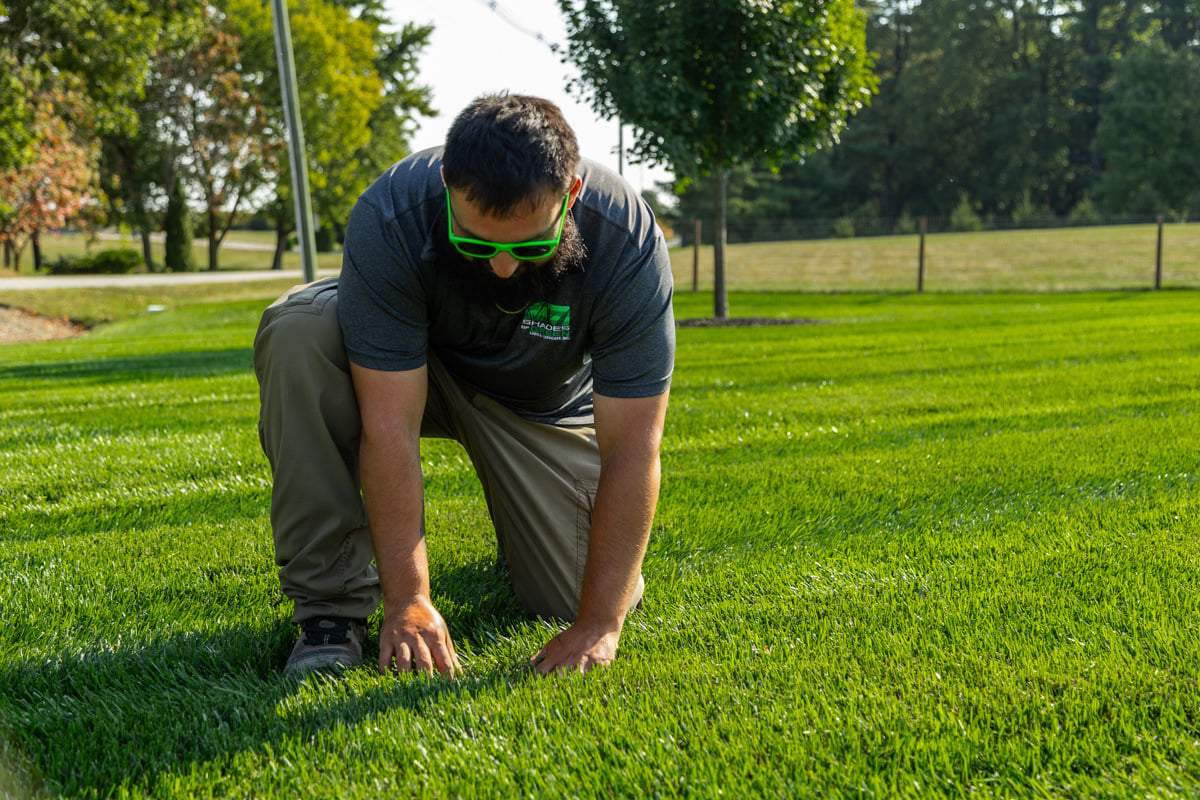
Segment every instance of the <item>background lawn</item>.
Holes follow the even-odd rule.
[[[278,674],[294,636],[273,570],[268,518],[269,479],[255,431],[257,400],[250,348],[259,313],[287,282],[165,298],[166,313],[133,313],[147,298],[111,292],[85,301],[124,309],[82,339],[0,347],[0,795],[137,797],[914,796],[1194,797],[1200,793],[1200,486],[1200,304],[1192,291],[1028,295],[734,294],[736,315],[816,319],[817,325],[682,330],[663,460],[665,487],[646,564],[647,606],[629,618],[617,664],[587,678],[538,680],[521,666],[551,632],[521,615],[498,572],[482,497],[461,448],[438,441],[424,444],[433,589],[467,669],[463,679],[381,678],[367,667],[338,682],[292,682]],[[710,314],[710,295],[678,295],[680,318]]]

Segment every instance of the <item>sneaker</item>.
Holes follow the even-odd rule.
[[[297,677],[320,671],[341,671],[356,665],[362,659],[362,643],[366,635],[366,620],[338,617],[315,617],[300,622],[301,634],[290,655],[284,669],[284,674]]]

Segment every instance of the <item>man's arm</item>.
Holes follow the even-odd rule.
[[[531,661],[542,675],[557,671],[586,671],[595,666],[609,664],[615,657],[624,619],[634,597],[658,499],[660,480],[660,449],[669,394],[643,398],[616,398],[594,395],[595,426],[600,453],[601,473],[592,518],[592,525],[580,607],[575,622],[549,642]]]
[[[420,461],[420,430],[427,390],[427,368],[400,372],[377,371],[350,364],[362,420],[359,462],[362,486],[379,573],[385,617],[380,630],[380,671],[410,669],[432,673],[435,669],[450,678],[460,669],[451,639],[443,619],[430,600],[428,565],[422,524],[423,488]]]

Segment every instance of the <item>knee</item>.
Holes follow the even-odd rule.
[[[314,313],[306,308],[284,309],[269,309],[263,318],[254,342],[254,366],[260,385],[273,378],[284,378],[331,369],[349,375],[349,365],[336,312]]]

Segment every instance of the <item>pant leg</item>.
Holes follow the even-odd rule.
[[[361,423],[337,316],[336,279],[326,279],[290,292],[266,310],[255,341],[255,369],[260,385],[260,437],[273,474],[271,518],[283,592],[295,603],[295,621],[321,615],[367,617],[376,610],[381,595],[357,469],[357,454]],[[591,516],[599,475],[599,451],[592,427],[561,427],[527,421],[483,395],[468,392],[431,356],[429,360],[429,391],[421,435],[454,438],[464,445],[479,476],[517,599],[530,613],[573,620],[578,610],[590,534]]]
[[[599,453],[594,427],[559,427],[526,420],[484,395],[467,393],[434,359],[430,360],[430,381],[442,403],[450,434],[464,445],[480,478],[515,595],[530,613],[569,620],[575,619],[579,606],[590,538],[592,512],[600,473]],[[634,604],[640,600],[643,585],[640,581]]]
[[[253,361],[260,386],[260,438],[273,472],[271,519],[282,590],[294,603],[294,621],[322,615],[368,617],[377,609],[380,595],[370,536],[357,473],[357,452],[361,423],[337,316],[337,282],[329,278],[292,290],[265,311],[255,340]]]

